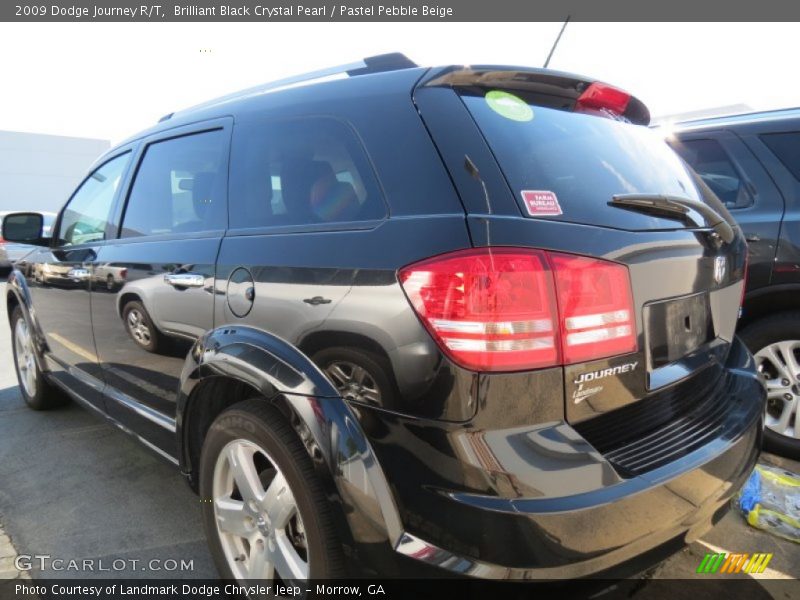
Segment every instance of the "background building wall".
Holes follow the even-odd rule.
[[[111,144],[105,140],[58,136],[5,131],[0,131],[0,211],[37,210],[57,212],[82,178],[86,175],[89,167]]]

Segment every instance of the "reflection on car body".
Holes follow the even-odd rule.
[[[10,267],[20,259],[36,248],[34,246],[27,244],[8,242],[4,240],[0,236],[0,269]],[[44,218],[43,234],[46,238],[51,236],[52,226],[56,217],[55,213],[47,212],[41,212]],[[10,211],[2,211],[0,214],[0,227],[4,217]]]

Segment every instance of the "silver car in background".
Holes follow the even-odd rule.
[[[7,242],[0,237],[0,269],[10,269],[15,262],[29,253],[35,246],[19,243]],[[44,218],[43,233],[44,236],[49,236],[54,222],[57,215],[55,213],[40,211]],[[2,226],[2,221],[10,211],[2,211],[0,214],[0,229]]]

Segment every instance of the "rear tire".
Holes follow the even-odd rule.
[[[795,460],[800,459],[800,359],[800,312],[783,312],[766,317],[750,324],[741,331],[739,335],[756,358],[757,366],[767,384],[768,396],[765,418],[764,445],[767,450]]]
[[[30,325],[25,318],[22,309],[18,306],[13,309],[10,323],[12,335],[12,352],[21,395],[29,407],[34,410],[47,410],[65,405],[69,400],[67,396],[49,383],[39,368],[36,358],[36,351]]]
[[[221,413],[211,425],[203,445],[199,469],[199,490],[201,495],[203,521],[212,556],[222,578],[240,580],[280,578],[284,581],[339,578],[345,575],[343,551],[337,535],[332,509],[306,450],[297,435],[280,413],[263,398],[254,398],[237,404]]]

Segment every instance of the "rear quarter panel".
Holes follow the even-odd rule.
[[[309,90],[297,89],[262,98],[245,105],[235,116],[233,149],[235,157],[238,139],[260,123],[309,116],[329,116],[351,125],[371,162],[386,204],[386,218],[377,221],[252,228],[229,231],[222,243],[218,259],[215,287],[215,324],[245,324],[272,332],[304,351],[313,353],[329,346],[356,345],[385,356],[391,366],[391,378],[398,386],[389,409],[457,420],[466,419],[474,408],[457,383],[460,371],[445,360],[412,311],[397,280],[396,271],[409,263],[448,251],[470,247],[463,208],[435,148],[411,100],[411,89],[421,73],[415,70],[320,84]],[[229,277],[240,266],[252,273],[255,298],[249,313],[237,318],[226,298]],[[237,197],[229,198],[230,210],[237,210]],[[307,302],[316,297],[323,299],[324,303]]]

